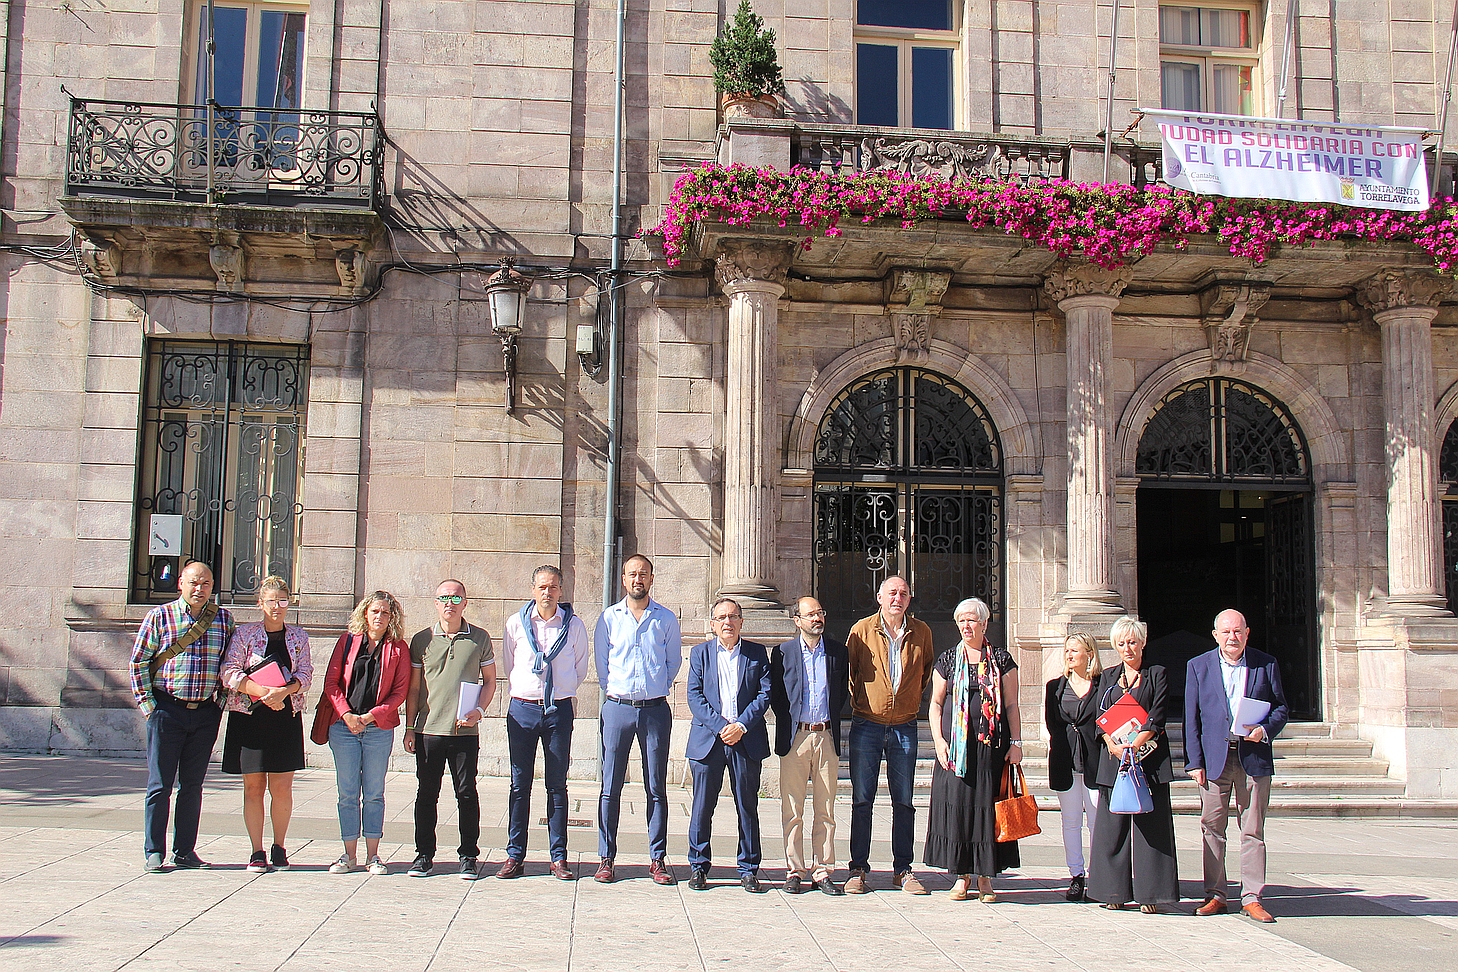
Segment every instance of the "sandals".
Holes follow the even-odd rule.
[[[1158,910],[1156,904],[1140,904],[1140,910],[1142,914],[1156,914]]]
[[[988,904],[996,902],[997,898],[995,891],[992,889],[991,880],[987,879],[986,887],[983,886],[983,879],[979,876],[978,885],[978,899],[980,903]]]
[[[1100,907],[1111,911],[1122,911],[1125,907],[1125,903],[1119,902],[1105,902],[1100,905]]]
[[[960,876],[955,881],[949,893],[950,899],[956,901],[966,901],[969,897],[969,878],[965,876]]]

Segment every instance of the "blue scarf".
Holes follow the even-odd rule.
[[[562,629],[551,647],[545,654],[537,642],[531,615],[536,609],[536,601],[528,601],[521,610],[519,616],[527,642],[534,654],[533,673],[541,677],[543,685],[544,714],[552,714],[556,709],[554,696],[552,663],[565,647],[568,640],[573,613],[572,604],[560,601],[559,606],[564,613]]]

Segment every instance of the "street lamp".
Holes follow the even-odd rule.
[[[502,268],[487,280],[484,288],[488,298],[493,332],[501,338],[507,385],[506,413],[513,414],[515,405],[515,379],[517,348],[516,339],[522,328],[525,316],[528,292],[531,286],[531,279],[515,270],[512,261],[506,259]]]

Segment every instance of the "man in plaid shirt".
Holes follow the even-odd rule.
[[[144,813],[146,871],[163,871],[170,800],[174,782],[178,783],[174,823],[172,866],[180,868],[208,868],[195,852],[205,774],[220,725],[221,710],[216,700],[221,659],[235,627],[231,614],[220,607],[204,631],[179,652],[170,651],[208,609],[214,581],[208,565],[195,561],[185,566],[179,578],[180,599],[151,609],[140,627],[130,662],[131,687],[147,724],[148,782]]]

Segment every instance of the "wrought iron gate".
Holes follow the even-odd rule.
[[[147,602],[175,596],[179,559],[204,561],[214,570],[217,592],[246,599],[269,573],[281,575],[292,584],[302,507],[298,500],[307,395],[308,347],[256,344],[155,341],[148,346],[134,557],[134,597]],[[183,516],[182,558],[151,557],[148,553],[148,526],[153,512]]]
[[[826,413],[817,439],[814,501],[816,594],[826,608],[831,631],[842,638],[853,621],[875,610],[875,595],[881,581],[895,572],[909,577],[914,593],[913,611],[932,626],[940,645],[956,640],[951,614],[959,600],[976,595],[988,603],[992,611],[991,636],[1002,639],[1004,575],[1001,453],[996,431],[981,404],[962,386],[933,372],[908,367],[882,370],[859,379],[841,393]]]

